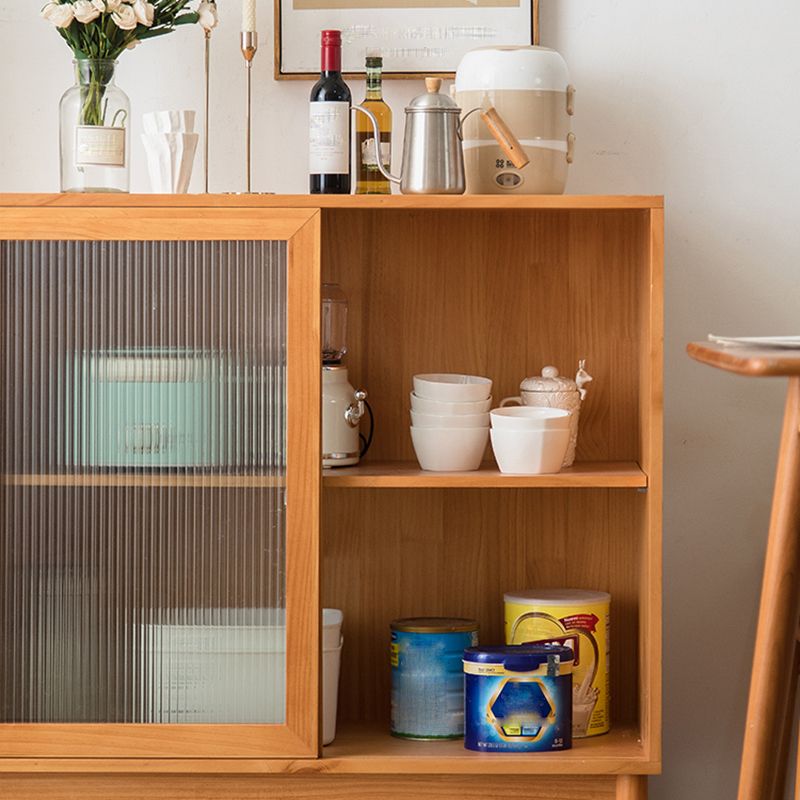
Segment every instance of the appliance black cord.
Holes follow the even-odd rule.
[[[361,442],[361,447],[360,458],[364,457],[372,444],[374,431],[374,414],[368,401],[364,400],[365,405],[369,415],[370,425],[369,434],[367,438],[363,434],[359,434],[359,438]]]

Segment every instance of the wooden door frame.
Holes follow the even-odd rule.
[[[14,723],[0,724],[0,766],[5,759],[52,759],[86,759],[102,770],[102,760],[201,758],[247,759],[270,758],[312,758],[319,755],[320,661],[319,554],[320,436],[320,213],[318,209],[198,208],[27,208],[0,206],[0,240],[147,241],[271,240],[287,242],[287,384],[286,543],[286,722],[282,725],[234,724],[86,724]]]

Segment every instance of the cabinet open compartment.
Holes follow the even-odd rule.
[[[420,209],[327,209],[323,217],[322,280],[338,283],[350,300],[347,365],[353,385],[367,389],[376,420],[373,446],[359,466],[324,471],[322,513],[322,596],[324,605],[343,608],[345,621],[337,740],[322,752],[329,769],[360,772],[588,773],[657,772],[660,761],[660,426],[661,266],[656,253],[660,226],[649,209]],[[389,622],[401,616],[468,616],[479,620],[481,644],[503,643],[503,592],[517,589],[565,587],[603,590],[611,593],[612,733],[576,741],[571,752],[514,756],[469,753],[460,741],[419,743],[393,739],[389,734]],[[581,412],[576,464],[556,475],[507,476],[498,472],[489,445],[480,471],[459,473],[424,472],[418,468],[409,433],[410,380],[414,373],[457,372],[493,378],[493,407],[505,397],[518,394],[519,381],[551,364],[572,375],[582,358],[593,379]]]

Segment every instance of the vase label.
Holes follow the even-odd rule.
[[[125,167],[125,137],[126,133],[124,128],[97,126],[76,126],[76,165],[81,166],[94,166]]]

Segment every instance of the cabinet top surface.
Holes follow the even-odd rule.
[[[611,210],[663,208],[663,196],[629,195],[464,195],[457,196],[439,195],[334,195],[222,194],[166,195],[144,194],[20,194],[0,194],[0,207],[54,207],[58,208],[103,207],[144,207],[205,208],[210,207],[233,208],[260,208],[423,209],[549,209],[558,210],[581,209]]]

